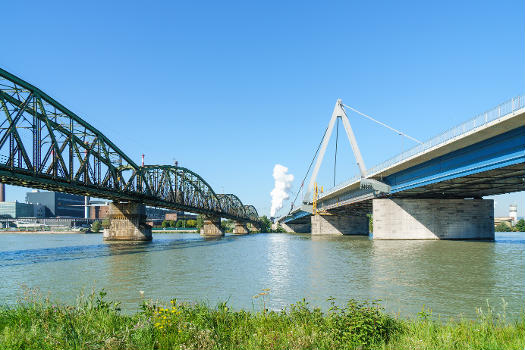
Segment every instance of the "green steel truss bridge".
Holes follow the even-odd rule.
[[[137,202],[152,206],[178,210],[231,219],[241,222],[257,224],[259,220],[255,207],[251,205],[244,205],[238,197],[233,194],[216,194],[209,184],[198,174],[184,167],[164,165],[151,165],[139,166],[134,162],[110,140],[97,129],[39,89],[4,70],[0,68],[0,181],[7,184],[64,192],[113,200]]]

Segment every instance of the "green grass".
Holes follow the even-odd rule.
[[[76,305],[56,305],[38,296],[30,295],[12,307],[0,306],[0,349],[363,349],[523,349],[525,345],[525,316],[520,317],[519,321],[507,321],[503,313],[497,314],[489,308],[484,312],[479,311],[477,320],[449,320],[444,322],[423,311],[418,318],[410,320],[397,319],[387,314],[375,303],[350,301],[343,307],[338,307],[332,299],[332,307],[326,312],[311,307],[304,300],[278,312],[266,310],[264,306],[265,293],[260,293],[260,300],[264,301],[260,311],[231,310],[225,303],[213,307],[200,303],[195,304],[181,303],[173,300],[166,306],[155,305],[151,302],[144,302],[140,311],[132,315],[121,313],[117,303],[105,301],[103,292],[79,298]]]

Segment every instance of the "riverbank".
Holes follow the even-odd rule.
[[[67,306],[54,304],[33,294],[13,307],[0,307],[0,348],[7,349],[206,349],[521,349],[525,346],[525,318],[524,314],[516,321],[508,321],[503,313],[496,313],[490,309],[478,313],[477,320],[454,319],[443,321],[422,310],[416,319],[400,319],[387,314],[376,304],[351,300],[343,307],[338,307],[332,300],[332,307],[326,312],[313,308],[304,300],[278,312],[265,309],[266,291],[256,295],[254,311],[233,311],[224,302],[212,308],[204,304],[179,303],[173,300],[165,306],[156,305],[151,302],[144,302],[139,313],[131,314],[120,313],[118,303],[105,301],[103,292],[78,299],[76,305]]]
[[[67,231],[68,230],[60,231],[54,231],[51,230],[47,231],[0,231],[0,235],[5,234],[3,235],[14,234],[25,234],[29,235],[40,234],[44,235],[47,234],[102,234],[102,232],[97,232],[75,231],[71,230]]]
[[[199,233],[199,230],[195,229],[158,229],[154,228],[153,230],[152,228],[152,233]]]

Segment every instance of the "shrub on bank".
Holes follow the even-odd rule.
[[[376,304],[351,300],[343,307],[337,307],[332,299],[332,308],[325,313],[318,308],[312,308],[303,300],[282,311],[269,311],[265,306],[259,311],[231,310],[224,302],[212,308],[205,304],[182,303],[172,300],[168,306],[160,306],[146,301],[142,306],[142,311],[129,315],[121,313],[118,303],[106,302],[103,292],[80,298],[74,306],[56,305],[45,299],[33,296],[12,307],[0,307],[0,349],[7,349],[421,349],[521,349],[524,344],[525,318],[513,323],[508,323],[501,317],[486,313],[475,321],[451,321],[444,323],[432,319],[425,314],[417,320],[398,320],[387,314]]]
[[[400,327],[398,322],[388,315],[382,313],[380,308],[374,304],[351,301],[343,309],[334,305],[326,315],[318,308],[310,308],[305,300],[292,305],[288,309],[277,312],[264,309],[258,312],[232,311],[224,302],[213,309],[204,304],[177,303],[174,299],[169,307],[150,306],[145,308],[145,314],[150,315],[160,348],[196,348],[211,349],[228,345],[234,348],[265,349],[307,349],[311,348],[328,349],[354,349],[358,346],[365,348],[387,341]]]
[[[101,230],[102,226],[100,222],[100,221],[97,220],[93,222],[91,226],[91,231],[97,233]]]

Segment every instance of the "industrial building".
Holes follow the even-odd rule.
[[[184,220],[194,220],[198,219],[196,214],[187,213],[180,211],[176,211],[178,212],[169,212],[165,214],[165,220],[173,221]]]
[[[495,227],[502,223],[506,224],[509,228],[512,228],[516,224],[518,220],[517,213],[517,204],[513,204],[509,205],[509,216],[507,217],[495,217],[494,220],[494,225]]]
[[[84,218],[84,197],[82,196],[58,192],[36,191],[26,193],[26,202],[29,204],[39,204],[46,207],[45,217],[61,217]]]
[[[0,218],[8,219],[25,218],[85,218],[91,221],[104,219],[108,216],[109,210],[109,202],[90,202],[88,197],[87,203],[85,197],[66,193],[34,190],[26,193],[26,203],[18,202],[5,202],[1,201],[2,195],[6,195],[0,186]],[[197,215],[183,212],[151,207],[146,207],[146,213],[148,220],[151,225],[156,225],[165,220],[185,220],[196,219]]]
[[[36,205],[18,202],[16,201],[14,202],[0,202],[0,218],[20,218],[37,217],[41,218],[44,217],[46,208],[42,205]]]
[[[97,220],[103,219],[107,217],[109,213],[109,206],[107,202],[103,203],[99,203],[91,202],[89,206],[89,218],[92,219],[99,219]]]

